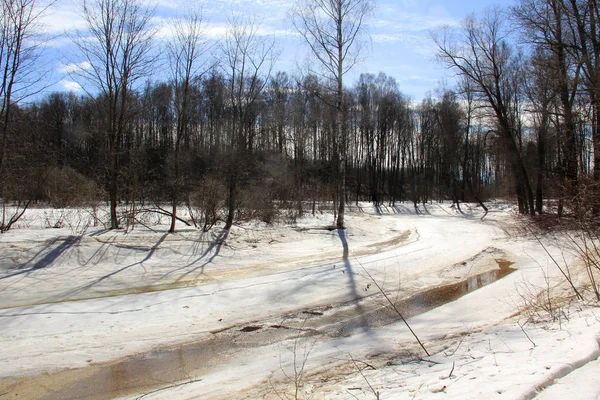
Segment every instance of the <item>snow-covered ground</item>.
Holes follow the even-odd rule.
[[[0,396],[27,398],[167,398],[257,398],[374,399],[431,398],[533,398],[569,398],[598,399],[600,386],[597,382],[600,328],[600,310],[597,305],[574,301],[551,258],[535,239],[508,235],[515,220],[510,208],[497,204],[482,222],[479,208],[464,206],[465,215],[445,204],[429,205],[416,215],[412,205],[376,209],[367,203],[348,212],[346,231],[331,230],[332,215],[306,216],[293,225],[252,223],[236,226],[226,235],[219,229],[204,233],[181,226],[176,234],[167,234],[166,218],[127,233],[90,227],[77,211],[31,210],[18,228],[0,236],[0,388]],[[547,242],[547,248],[560,263],[568,263],[577,277],[578,260],[559,244]],[[378,288],[397,306],[430,355],[426,354]],[[495,277],[505,275],[508,265],[516,271],[494,282]],[[537,294],[552,291],[550,302]]]

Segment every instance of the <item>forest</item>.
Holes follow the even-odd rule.
[[[343,227],[343,205],[366,200],[378,205],[409,202],[415,205],[442,200],[477,203],[485,210],[490,198],[513,201],[522,215],[598,215],[598,183],[600,177],[600,7],[596,0],[520,0],[515,7],[496,8],[466,18],[459,27],[442,27],[431,33],[439,61],[457,80],[432,89],[432,94],[419,102],[404,95],[397,79],[383,72],[362,74],[354,83],[343,79],[367,49],[352,46],[369,36],[361,29],[373,8],[372,2],[339,0],[329,2],[345,13],[327,15],[332,23],[324,25],[300,7],[290,15],[312,52],[317,68],[306,71],[276,71],[277,40],[260,34],[257,19],[232,17],[224,38],[216,44],[202,36],[202,12],[194,11],[176,22],[167,43],[157,41],[152,23],[153,10],[137,0],[105,0],[81,1],[87,28],[72,39],[82,66],[72,73],[87,93],[36,93],[34,83],[43,80],[34,23],[53,6],[34,0],[2,0],[0,111],[0,195],[2,210],[0,229],[7,232],[28,208],[41,204],[57,207],[96,207],[110,204],[111,221],[101,221],[109,228],[128,227],[140,212],[157,212],[172,218],[171,231],[177,221],[206,231],[221,221],[227,228],[237,221],[255,219],[267,222],[292,220],[326,202],[338,213],[337,227]],[[313,34],[325,26],[338,41]],[[161,69],[164,80],[148,80],[149,72]]]

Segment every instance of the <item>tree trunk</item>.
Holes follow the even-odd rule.
[[[231,171],[229,178],[228,193],[228,200],[227,204],[228,208],[228,212],[225,227],[224,227],[227,231],[232,227],[235,211],[235,202],[236,182],[235,171]],[[231,167],[234,168],[236,167]]]
[[[174,183],[172,193],[172,201],[171,222],[170,227],[168,232],[171,233],[175,232],[175,229],[177,217],[177,206],[179,195],[179,182],[180,176],[179,178],[180,173],[179,168],[179,150],[180,149],[176,148],[174,156],[175,158],[174,163],[175,161],[175,167],[174,165],[175,170]],[[179,147],[178,143],[176,147]]]
[[[109,190],[110,212],[110,221],[111,219],[110,229],[119,229],[119,222],[117,214],[118,192],[118,187],[117,178],[118,176],[116,164],[116,155],[111,155],[111,164],[109,174]]]
[[[538,158],[537,169],[536,200],[536,211],[539,215],[543,213],[543,187],[545,163],[545,142],[547,134],[547,130],[548,118],[546,108],[546,106],[544,106],[542,121],[538,131],[538,143],[537,154]]]
[[[343,19],[341,7],[338,7],[337,32],[338,47],[337,72],[337,91],[336,114],[338,144],[339,148],[338,151],[339,172],[338,195],[337,195],[339,203],[336,224],[337,229],[344,229],[345,200],[346,178],[346,143],[343,126],[343,48],[342,23]]]

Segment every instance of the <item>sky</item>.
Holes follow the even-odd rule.
[[[367,24],[367,40],[363,50],[361,60],[346,77],[345,84],[352,85],[362,73],[384,73],[396,79],[402,92],[416,101],[435,91],[442,81],[451,86],[454,74],[435,61],[435,47],[430,38],[430,31],[444,25],[458,26],[467,15],[495,5],[503,6],[512,2],[497,0],[379,0]],[[274,37],[280,54],[274,71],[297,72],[306,59],[307,49],[288,17],[295,0],[207,0],[194,5],[203,9],[206,36],[212,41],[220,40],[227,28],[228,15],[237,14],[255,17],[261,22],[261,34]],[[84,60],[74,51],[72,39],[77,29],[84,30],[85,24],[80,14],[81,0],[58,0],[43,19],[43,29],[53,38],[47,43],[44,57],[52,73],[46,93],[54,91],[72,91],[83,93],[79,84],[70,72]],[[156,8],[153,22],[159,29],[156,37],[157,48],[161,49],[169,35],[168,22],[184,14],[191,4],[189,0],[141,0]],[[148,79],[165,80],[165,76],[158,75]]]

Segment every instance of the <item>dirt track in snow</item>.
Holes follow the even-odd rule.
[[[510,259],[510,254],[489,246],[498,233],[497,226],[458,216],[404,216],[383,217],[395,225],[384,240],[352,242],[349,235],[368,236],[368,231],[350,228],[342,233],[319,228],[297,229],[298,235],[318,235],[320,243],[328,241],[338,249],[317,253],[299,245],[270,249],[263,263],[255,263],[261,256],[251,255],[241,268],[228,268],[228,261],[237,262],[264,240],[276,246],[272,236],[224,238],[221,252],[207,252],[211,244],[198,251],[214,261],[217,267],[200,272],[208,277],[185,282],[186,288],[174,289],[155,280],[156,269],[149,275],[148,270],[156,267],[157,260],[172,260],[183,251],[186,240],[158,240],[158,246],[139,245],[148,238],[127,237],[116,245],[112,239],[95,249],[78,240],[75,245],[83,248],[55,253],[61,244],[52,243],[49,247],[57,264],[67,271],[77,271],[101,252],[105,261],[132,258],[138,265],[130,268],[145,281],[151,280],[157,286],[128,287],[135,273],[120,281],[111,281],[98,296],[85,296],[81,285],[51,303],[7,308],[0,315],[7,323],[4,335],[18,346],[28,340],[30,349],[5,356],[16,368],[16,376],[73,367],[78,369],[43,376],[44,385],[32,378],[10,378],[2,382],[0,392],[46,387],[45,396],[64,398],[51,383],[73,393],[95,385],[112,391],[112,396],[181,380],[239,362],[241,353],[263,347],[273,353],[275,344],[303,334],[329,338],[348,336],[394,322],[399,318],[390,311],[365,270],[388,292],[399,300],[434,287],[460,282],[469,282],[469,278],[491,270],[498,270],[498,260]],[[162,368],[173,373],[162,374],[159,382],[147,370],[156,371]],[[380,221],[382,217],[360,215],[362,223]],[[170,278],[191,274],[189,265]],[[141,354],[127,362],[118,358],[131,354]],[[404,312],[410,314],[417,305],[409,302]],[[68,269],[71,260],[79,260],[77,267]],[[146,287],[150,293],[132,294]],[[108,265],[100,257],[95,265]],[[1,375],[10,376],[12,371],[4,369]],[[448,294],[439,293],[442,304]],[[17,274],[16,287],[23,284]],[[315,241],[304,242],[307,248]],[[313,256],[304,258],[305,251]]]

